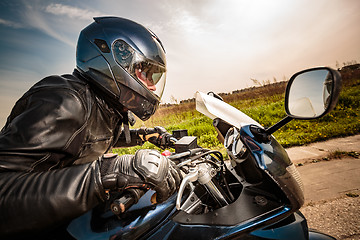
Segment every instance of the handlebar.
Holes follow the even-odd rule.
[[[146,193],[146,191],[141,189],[129,189],[118,199],[114,200],[110,207],[112,212],[117,215],[124,213],[127,210],[133,205],[137,203],[142,196]]]

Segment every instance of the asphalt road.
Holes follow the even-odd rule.
[[[307,219],[309,227],[328,234],[337,238],[337,239],[356,240],[360,239],[360,159],[358,154],[360,153],[360,134],[354,136],[330,140],[299,147],[295,147],[286,149],[290,158],[296,165],[303,181],[305,192],[305,205],[300,209]],[[345,152],[345,157],[338,159],[330,159],[327,157],[336,151],[341,152]]]

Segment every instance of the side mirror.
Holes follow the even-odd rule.
[[[314,119],[322,117],[334,109],[338,100],[341,88],[341,76],[339,72],[327,67],[319,67],[302,71],[295,74],[291,77],[287,85],[285,95],[285,109],[287,116],[272,126],[266,129],[264,137],[260,134],[259,139],[265,141],[267,136],[273,133],[293,119]]]
[[[319,67],[305,70],[297,73],[292,76],[287,85],[285,96],[285,110],[288,116],[294,119],[313,119],[322,117],[331,111],[336,106],[341,88],[341,77],[339,72],[330,68],[324,67]]]

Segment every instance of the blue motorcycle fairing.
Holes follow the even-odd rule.
[[[176,195],[174,195],[162,204],[152,205],[150,200],[152,195],[154,194],[154,191],[150,190],[139,200],[139,202],[131,207],[125,214],[120,217],[115,216],[108,208],[105,212],[104,210],[104,206],[98,206],[85,214],[74,220],[68,225],[67,230],[75,239],[113,239],[119,237],[122,239],[136,239],[157,226],[171,211],[175,209],[175,203]]]
[[[276,226],[279,224],[274,224],[267,227],[259,230],[253,231],[250,235],[259,237],[262,239],[267,239],[286,240],[293,239],[291,240],[304,239],[308,239],[308,227],[304,216],[299,212],[295,212],[293,215],[294,220],[292,222],[284,224],[285,225]]]
[[[95,209],[72,221],[67,230],[71,235],[77,239],[205,239],[217,239],[239,237],[246,239],[285,239],[278,237],[282,235],[287,236],[290,232],[301,240],[309,239],[304,236],[308,233],[307,229],[306,222],[302,215],[298,215],[294,221],[281,227],[267,227],[271,221],[281,216],[284,217],[286,213],[289,213],[289,208],[280,208],[264,216],[240,223],[232,226],[183,223],[177,222],[174,218],[181,212],[175,211],[175,195],[164,203],[156,206],[149,207],[148,200],[154,192],[148,191],[134,208],[129,208],[129,214],[123,219],[117,217],[110,212],[100,215]],[[218,216],[220,220],[226,218],[226,216]],[[262,227],[263,228],[252,232],[251,231]]]
[[[311,229],[309,232],[309,240],[335,240],[337,239],[331,236]]]
[[[153,240],[163,239],[180,240],[185,239],[189,240],[194,239],[231,239],[254,240],[268,240],[273,239],[286,240],[290,239],[295,240],[308,240],[308,230],[305,218],[303,216],[300,212],[296,212],[288,218],[292,219],[283,224],[282,225],[282,220],[269,226],[256,230],[252,232],[244,231],[244,225],[240,225],[228,227],[220,226],[196,225],[184,225],[168,220],[155,232],[151,234],[148,234],[141,239]],[[250,228],[250,225],[246,226]]]
[[[285,150],[276,140],[272,135],[269,141],[260,143],[256,141],[254,136],[251,131],[251,125],[240,128],[240,136],[242,141],[250,151],[257,164],[258,168],[267,174],[280,188],[285,194],[286,198],[288,198],[293,211],[299,210],[304,203],[304,194],[301,179],[295,167],[289,158]]]

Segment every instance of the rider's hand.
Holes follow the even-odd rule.
[[[165,128],[160,126],[157,126],[153,128],[142,128],[138,129],[138,134],[140,138],[144,141],[148,141],[153,144],[163,149],[168,147],[172,147],[174,143],[171,139],[172,135],[171,134],[167,132]]]
[[[159,204],[169,198],[178,188],[181,180],[181,176],[174,163],[166,158],[167,157],[161,155],[158,151],[149,149],[143,149],[137,151],[135,155],[121,155],[123,156],[114,155],[107,157],[103,157],[100,164],[102,182],[105,189],[111,191],[122,191],[129,188],[139,188],[143,189],[150,188],[157,192],[156,199]]]

